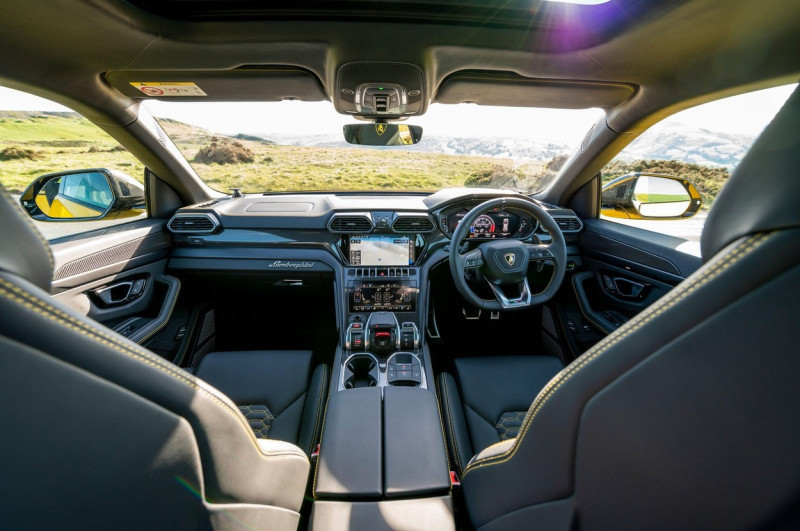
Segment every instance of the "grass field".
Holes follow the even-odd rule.
[[[198,151],[210,144],[214,135],[209,131],[183,123],[168,120],[162,122],[163,127],[205,182],[215,189],[225,192],[234,187],[241,188],[247,193],[274,191],[348,190],[413,190],[430,191],[450,186],[481,186],[533,191],[543,188],[559,169],[556,160],[515,162],[508,158],[452,155],[397,150],[324,147],[279,146],[269,142],[250,139],[233,139],[252,155],[252,161],[233,164],[201,163],[193,160]],[[0,111],[0,180],[10,191],[20,193],[37,176],[53,172],[99,167],[119,170],[140,181],[143,177],[144,166],[101,130],[86,120],[72,113],[59,113]],[[673,161],[638,161],[634,163],[612,163],[603,174],[604,182],[629,171],[658,171],[688,178],[696,184],[703,196],[705,209],[710,205],[729,174],[725,169],[704,167]],[[3,157],[4,151],[16,156],[27,150],[30,156],[21,158]]]
[[[532,161],[522,165],[516,164],[510,159],[459,156],[392,150],[282,146],[254,140],[237,140],[255,156],[252,163],[223,164],[191,162],[194,168],[204,181],[217,190],[226,191],[233,187],[243,188],[245,192],[331,190],[434,190],[449,186],[497,186],[505,182],[505,188],[514,188],[513,178],[521,190],[540,186],[542,179],[553,176],[544,169],[544,162]],[[36,177],[45,173],[93,167],[103,167],[119,170],[141,181],[144,168],[134,157],[117,147],[117,142],[86,120],[76,116],[56,113],[16,112],[0,112],[0,154],[8,147],[31,151],[31,157],[1,160],[0,165],[0,180],[11,191],[20,192]],[[211,142],[212,134],[205,130],[177,122],[164,122],[164,128],[190,162],[198,151]]]
[[[119,147],[117,142],[87,120],[75,116],[56,113],[16,112],[3,111],[0,115],[0,180],[11,192],[21,192],[34,179],[43,174],[74,169],[101,167],[119,170],[141,181],[143,177],[144,167],[137,159]],[[32,158],[23,158],[4,160],[2,153],[7,148],[18,148],[31,151]]]

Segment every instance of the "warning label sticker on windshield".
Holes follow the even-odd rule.
[[[208,95],[193,82],[130,82],[131,85],[146,95],[153,97],[175,97],[198,96],[206,96]]]

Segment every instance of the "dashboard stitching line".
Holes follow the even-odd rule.
[[[568,381],[577,373],[611,347],[713,279],[763,243],[772,233],[763,233],[749,237],[728,253],[706,271],[692,281],[690,285],[671,297],[667,295],[663,301],[655,304],[657,307],[630,321],[618,329],[619,333],[611,335],[585,354],[586,358],[575,367],[571,369],[566,369],[549,383],[540,393],[535,400],[528,413],[514,445],[510,450],[502,454],[471,463],[465,472],[464,477],[471,471],[483,467],[506,462],[516,454],[521,442],[533,420],[541,409],[562,385]]]

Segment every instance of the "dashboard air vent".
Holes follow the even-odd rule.
[[[360,215],[358,216],[337,216],[332,219],[329,225],[329,231],[337,233],[366,233],[371,231],[373,227],[372,223],[367,216]]]
[[[554,219],[563,232],[579,232],[582,228],[582,224],[580,220],[576,217],[554,217]]]
[[[174,233],[211,233],[220,225],[214,216],[210,214],[177,214],[172,218],[168,224],[169,230]]]
[[[435,226],[427,216],[401,216],[396,219],[392,225],[393,231],[397,233],[424,233],[431,232]]]

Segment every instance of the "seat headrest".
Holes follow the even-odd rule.
[[[708,216],[701,238],[701,248],[703,260],[708,261],[725,246],[742,237],[756,233],[800,226],[800,87],[793,93],[773,120],[761,134],[745,157],[735,169],[717,198]]]
[[[0,240],[0,271],[8,272],[23,278],[48,292],[50,291],[54,264],[52,254],[48,243],[35,226],[33,222],[22,209],[21,205],[10,195],[0,183],[0,226],[2,233]]]

